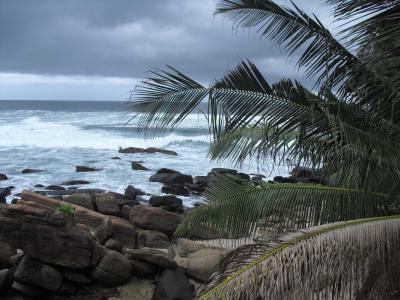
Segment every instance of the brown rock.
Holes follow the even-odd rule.
[[[173,213],[167,211],[160,208],[152,207],[147,207],[142,205],[138,205],[131,208],[129,212],[130,222],[135,225],[144,229],[159,231],[164,233],[170,236],[174,233],[180,221],[180,217]]]
[[[187,269],[187,274],[191,277],[200,281],[204,282],[208,282],[210,277],[217,269],[218,265],[222,259],[227,253],[227,251],[222,249],[212,248],[204,248],[206,249],[201,249],[195,252],[190,254],[188,258]]]
[[[57,291],[61,286],[63,277],[59,271],[53,267],[42,263],[40,261],[32,259],[25,255],[19,263],[17,268],[14,274],[14,278],[19,282],[43,289],[51,291]]]
[[[52,213],[47,210],[18,205],[0,205],[0,235],[3,241],[16,248],[21,249],[28,255],[41,261],[48,264],[73,268],[86,268],[91,266],[92,257],[99,247],[90,234],[86,231],[79,230],[74,226],[67,225],[63,215],[59,213]]]
[[[159,250],[158,249],[148,248],[143,248],[141,249],[127,249],[126,252],[126,256],[130,259],[139,259],[158,266],[163,269],[168,268],[175,269],[177,266],[175,262],[169,258],[167,253]]]
[[[158,274],[159,268],[159,267],[155,265],[139,259],[129,259],[130,262],[132,267],[132,273],[138,278],[149,278],[153,277]]]
[[[93,234],[95,238],[101,245],[103,244],[112,236],[113,232],[113,228],[111,218],[107,218],[109,219],[104,219],[102,223],[97,227]]]
[[[95,202],[97,209],[99,213],[107,215],[120,216],[121,214],[118,203],[115,196],[111,194],[107,193],[96,193],[95,196]]]
[[[99,282],[107,286],[113,287],[118,286],[126,282],[130,278],[132,269],[131,265],[127,257],[115,251],[108,250],[99,263],[92,272],[91,276],[94,280]]]
[[[11,286],[13,281],[13,275],[10,269],[2,269],[4,270],[0,270],[0,294],[3,292],[7,291]]]
[[[161,232],[148,230],[138,229],[136,229],[137,233],[137,240],[136,247],[138,248],[142,248],[146,247],[151,248],[168,248],[170,244],[170,241],[167,235]]]
[[[123,245],[121,243],[114,239],[110,239],[106,241],[105,246],[108,249],[116,251],[121,253],[123,248]]]
[[[92,198],[90,194],[88,193],[78,193],[66,197],[64,200],[66,202],[73,204],[92,210],[94,210]]]

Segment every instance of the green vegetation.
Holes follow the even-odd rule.
[[[55,210],[60,212],[64,214],[65,216],[69,216],[73,215],[75,211],[75,207],[74,207],[70,205],[66,204],[67,205],[61,205],[55,208]]]
[[[298,66],[314,84],[310,89],[301,83],[287,78],[271,85],[252,62],[244,61],[220,79],[206,87],[173,68],[153,72],[134,91],[131,108],[141,127],[153,127],[163,130],[175,127],[205,99],[208,104],[207,116],[213,139],[209,152],[212,159],[228,159],[237,164],[254,157],[260,164],[272,156],[276,165],[287,162],[293,166],[305,165],[317,171],[328,180],[329,185],[303,184],[264,184],[259,187],[227,177],[214,177],[206,194],[208,204],[188,215],[178,230],[177,235],[207,236],[207,232],[218,232],[221,237],[258,237],[262,231],[270,229],[272,222],[279,218],[282,232],[329,223],[364,218],[384,217],[399,214],[400,166],[400,1],[368,0],[326,0],[333,9],[335,19],[342,23],[339,34],[335,37],[315,15],[309,15],[292,3],[292,7],[284,7],[268,0],[220,0],[215,13],[225,17],[239,28],[254,30],[263,38],[267,38],[291,55],[298,58]],[[208,286],[224,289],[224,293],[211,292],[212,299],[238,299],[236,293],[240,291],[240,299],[267,298],[266,282],[270,277],[268,268],[260,268],[250,262],[253,256],[257,259],[257,255],[244,251],[247,255],[237,255],[225,264],[231,266],[224,274],[240,273],[243,268],[254,273],[254,277],[227,276],[222,287],[218,278]],[[359,280],[360,284],[344,290],[350,293],[355,292],[355,287],[362,291],[368,283],[368,272],[355,273],[356,277],[346,277],[353,267],[357,269],[360,264],[379,277],[383,268],[375,268],[376,264],[385,260],[380,255],[365,261],[358,261],[355,257],[366,255],[365,248],[358,246],[357,236],[363,234],[372,244],[378,237],[372,233],[365,233],[358,224],[353,226],[351,237],[346,230],[338,233],[350,245],[348,267],[340,270],[345,273],[341,279],[332,275],[330,281],[323,276],[306,288],[327,287],[341,291],[345,280]],[[325,272],[334,272],[335,265],[346,253],[340,250],[343,244],[329,238],[325,244],[334,257],[326,257],[330,267]],[[394,234],[385,237],[398,246],[399,236]],[[312,276],[313,270],[309,270],[300,277],[305,281]],[[289,285],[286,296],[288,300],[296,288]],[[281,269],[291,268],[290,260],[284,261]],[[380,226],[399,226],[383,222],[376,226],[383,230]],[[318,245],[310,245],[308,255],[313,252]],[[272,256],[261,256],[263,265]],[[314,268],[325,268],[323,261]],[[284,278],[280,279],[278,286],[284,286]],[[231,292],[224,287],[230,286]]]

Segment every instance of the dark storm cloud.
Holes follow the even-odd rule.
[[[80,75],[142,78],[146,70],[169,64],[203,81],[207,81],[219,76],[242,59],[249,58],[259,63],[268,79],[275,80],[282,75],[290,76],[295,74],[295,68],[277,48],[271,46],[267,41],[261,40],[254,33],[234,31],[230,23],[212,15],[216,0],[91,0],[0,0],[0,73],[26,73],[44,75]],[[313,1],[306,1],[308,8],[313,9]]]

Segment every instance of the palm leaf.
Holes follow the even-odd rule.
[[[372,299],[389,299],[390,295],[387,286],[383,289],[376,286],[378,281],[379,277],[392,270],[390,262],[397,261],[400,247],[400,216],[363,219],[332,224],[311,228],[282,236],[274,242],[243,247],[230,254],[220,268],[220,272],[215,275],[199,299],[321,299],[369,299],[368,295],[373,294],[374,289],[378,290],[377,297]],[[397,288],[398,277],[393,280]]]
[[[209,188],[206,193],[207,205],[195,210],[187,215],[176,231],[178,236],[207,237],[208,233],[218,234],[220,238],[233,238],[250,237],[254,238],[261,235],[263,231],[286,231],[292,229],[300,229],[332,222],[394,214],[398,210],[400,199],[387,195],[340,187],[325,186],[308,184],[264,184],[258,187],[234,177],[224,176],[213,176],[209,184]]]

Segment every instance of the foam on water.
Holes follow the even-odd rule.
[[[148,178],[159,168],[164,167],[171,168],[194,176],[206,174],[213,167],[231,167],[228,162],[210,162],[207,157],[207,150],[209,139],[207,124],[206,120],[197,114],[190,115],[175,132],[167,132],[158,138],[146,138],[133,124],[125,125],[127,116],[121,112],[109,110],[90,111],[86,105],[85,111],[77,111],[77,103],[73,103],[74,109],[62,111],[51,109],[46,110],[46,105],[31,110],[11,109],[8,104],[7,110],[0,110],[0,173],[5,173],[11,179],[0,182],[0,187],[12,185],[16,187],[15,193],[25,188],[32,188],[36,184],[59,184],[67,180],[80,179],[87,180],[92,183],[86,187],[97,188],[121,192],[130,184],[154,194],[160,194],[160,184],[148,182]],[[118,154],[118,147],[147,147],[154,146],[173,150],[178,152],[179,156],[170,156],[159,154]],[[256,165],[248,163],[243,166],[242,172],[269,172],[270,166],[266,165],[258,170]],[[75,173],[75,165],[85,165],[100,168],[103,171],[87,173]],[[130,164],[131,160],[140,160],[151,170],[147,171],[132,171]],[[23,168],[45,169],[44,173],[28,174],[20,174]],[[280,168],[268,175],[285,174],[288,170]],[[184,198],[185,205],[191,205],[197,198]],[[120,156],[122,160],[110,160],[114,156]],[[65,103],[63,107],[69,107]]]

